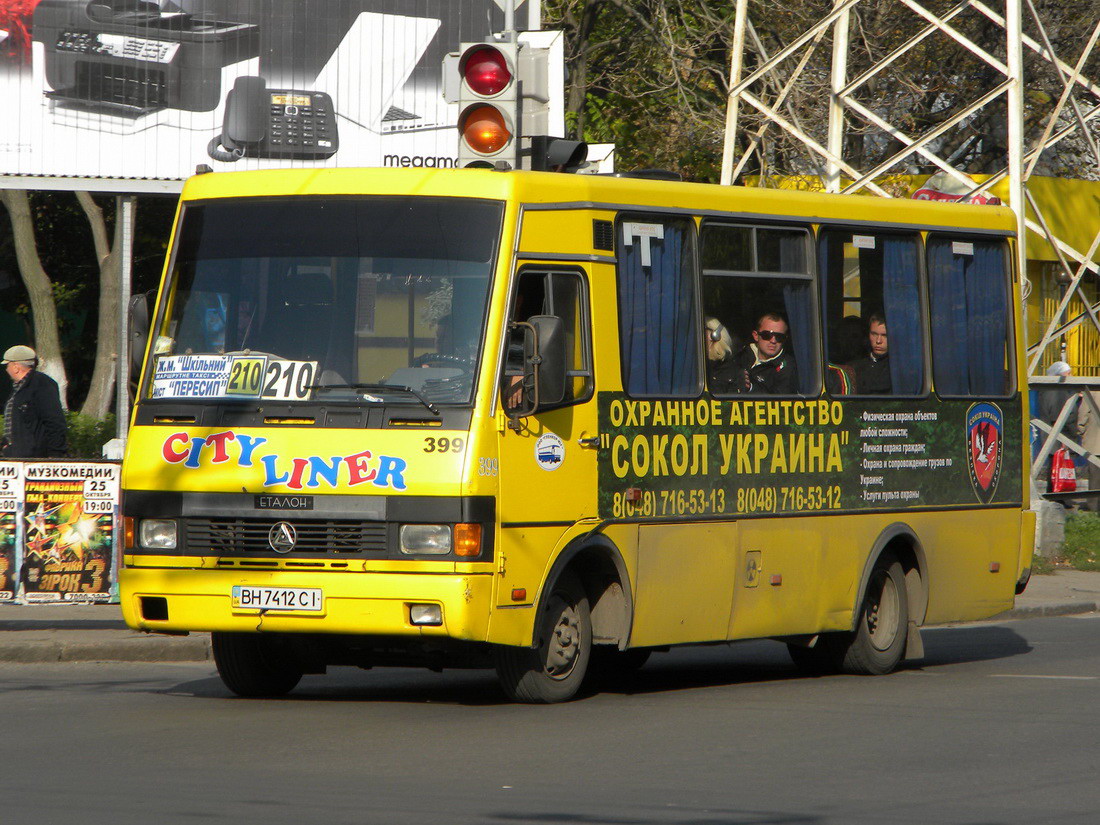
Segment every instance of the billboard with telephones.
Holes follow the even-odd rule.
[[[505,27],[505,0],[0,0],[0,99],[6,116],[0,119],[0,187],[32,178],[89,179],[85,188],[130,191],[173,188],[203,163],[215,170],[325,166],[451,167],[457,162],[456,107],[442,99],[442,60],[462,42],[481,40]],[[517,0],[513,17],[518,30],[538,29],[539,0]]]

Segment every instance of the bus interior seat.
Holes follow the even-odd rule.
[[[283,281],[283,299],[267,326],[268,335],[278,336],[273,351],[289,359],[316,361],[325,364],[330,341],[330,336],[335,326],[333,317],[334,301],[332,280],[326,275],[321,273],[296,273]]]

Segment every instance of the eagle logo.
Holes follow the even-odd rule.
[[[980,402],[971,405],[967,412],[965,420],[968,449],[968,459],[967,464],[972,485],[978,500],[987,505],[994,497],[1002,464],[1003,428],[1003,414],[997,405],[987,402]]]

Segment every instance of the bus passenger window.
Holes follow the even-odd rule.
[[[699,318],[696,307],[694,237],[692,221],[685,219],[664,219],[647,215],[620,218],[617,240],[620,345],[624,388],[632,396],[696,397],[701,389]]]
[[[701,254],[703,274],[703,301],[708,388],[716,397],[739,393],[810,396],[818,393],[817,362],[817,331],[808,261],[809,235],[805,230],[746,226],[706,221],[702,228]]]
[[[525,321],[535,315],[551,315],[561,318],[566,336],[566,389],[563,403],[567,404],[587,399],[591,395],[593,373],[591,363],[586,302],[584,284],[580,273],[575,271],[548,271],[544,269],[526,268],[519,274],[509,321]],[[514,409],[522,399],[523,349],[523,330],[511,331],[506,340],[505,372],[501,390],[502,402],[506,409]]]
[[[1005,397],[1013,393],[1009,318],[1011,310],[1007,274],[1007,254],[1003,242],[931,236],[927,248],[931,311],[933,378],[937,393],[943,396],[986,396]]]
[[[819,243],[827,337],[826,388],[831,395],[921,395],[925,390],[924,349],[921,304],[918,237],[914,234],[886,233],[855,234],[850,231],[823,230]]]

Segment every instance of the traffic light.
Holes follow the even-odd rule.
[[[491,167],[503,164],[512,169],[519,167],[518,130],[520,125],[518,63],[519,46],[512,42],[490,42],[462,44],[457,62],[459,115],[458,122],[459,140],[458,167],[480,166]]]
[[[482,42],[461,44],[459,51],[447,55],[443,61],[444,99],[459,104],[458,128],[459,138],[458,166],[574,172],[585,163],[587,144],[545,136],[550,127],[550,64],[552,49],[509,40],[506,34]]]
[[[526,168],[537,171],[576,172],[587,163],[588,145],[584,142],[543,135],[532,135],[530,139],[529,155],[530,159],[529,165],[525,164]]]

